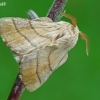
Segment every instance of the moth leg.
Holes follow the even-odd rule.
[[[64,16],[68,18],[72,21],[72,23],[74,26],[75,28],[77,24],[77,21],[75,17],[69,14],[61,13],[63,17]]]
[[[38,16],[33,10],[29,10],[27,14],[30,19],[34,19],[38,18]]]

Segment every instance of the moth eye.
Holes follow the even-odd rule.
[[[70,28],[74,30],[74,26],[70,26],[72,27]]]

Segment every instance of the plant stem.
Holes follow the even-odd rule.
[[[58,20],[60,13],[63,9],[65,5],[67,0],[54,0],[54,2],[51,7],[47,15],[47,17],[51,18],[54,22],[55,21]],[[24,88],[24,85],[21,80],[19,74],[18,75],[16,79],[13,87],[11,91],[7,100],[18,100]],[[30,15],[30,17],[31,17],[31,16]]]
[[[55,21],[59,20],[60,13],[63,9],[67,1],[68,0],[54,0],[54,2],[51,7],[47,15],[47,17],[51,18],[54,22]]]
[[[19,75],[18,75],[15,81],[14,86],[13,86],[10,94],[7,100],[18,100],[21,94],[24,89],[24,85],[21,80]]]

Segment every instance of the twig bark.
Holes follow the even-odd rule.
[[[55,21],[58,20],[60,12],[62,11],[67,1],[68,0],[54,0],[54,2],[51,7],[47,15],[47,17],[51,18],[54,22]],[[18,100],[24,88],[24,85],[21,80],[19,74],[16,79],[13,87],[7,100]],[[34,18],[34,16],[33,16],[29,14],[28,14],[30,18]]]
[[[10,94],[7,100],[18,100],[21,94],[24,89],[24,85],[21,80],[19,75],[18,75],[15,81],[14,86],[13,86]]]
[[[47,17],[51,18],[54,22],[55,21],[59,20],[60,13],[63,9],[67,1],[68,0],[54,0],[54,2],[51,7],[49,13],[48,11]]]

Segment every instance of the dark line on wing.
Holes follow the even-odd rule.
[[[47,38],[44,36],[39,34],[34,28],[31,23],[31,20],[29,20],[30,27],[35,31],[35,33],[41,37]]]
[[[41,79],[40,79],[38,71],[39,65],[38,56],[39,58],[39,51],[37,51],[37,64],[36,73],[38,78],[41,84]]]
[[[26,36],[22,35],[18,29],[14,20],[15,19],[12,19],[14,26],[17,32],[23,37],[33,46],[34,46]]]
[[[53,71],[52,67],[51,69],[50,58],[51,52],[50,50],[48,57],[48,62],[50,71]]]

